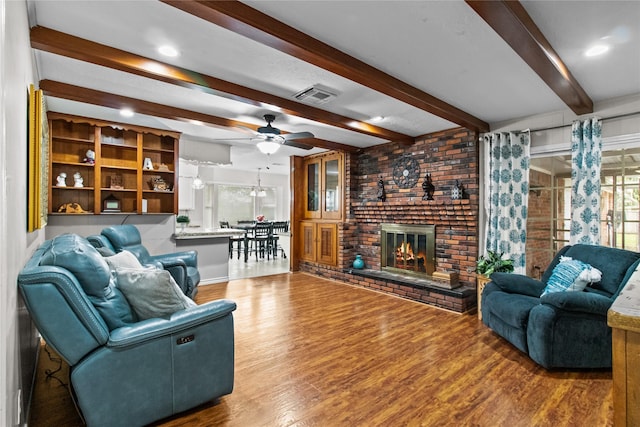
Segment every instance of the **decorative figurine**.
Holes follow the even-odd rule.
[[[61,172],[57,177],[57,181],[56,186],[61,187],[66,187],[66,179],[67,175],[65,172]]]
[[[151,158],[148,158],[148,157],[144,159],[143,168],[145,170],[154,170],[153,164]]]
[[[158,176],[155,176],[151,178],[151,184],[154,191],[156,191],[165,192],[170,191],[169,185],[167,183],[162,177]]]
[[[435,190],[435,188],[432,182],[430,173],[427,173],[423,182],[422,187],[423,190],[425,194],[423,195],[422,200],[433,200],[433,194]]]
[[[458,200],[464,198],[464,189],[462,183],[461,185],[457,179],[456,183],[451,192],[451,199],[454,200]]]
[[[158,168],[158,171],[163,172],[170,172],[170,170],[168,166],[165,164],[163,163],[162,162]]]
[[[120,174],[115,174],[110,176],[110,188],[113,189],[124,189],[123,180],[123,176]]]
[[[77,171],[74,175],[74,187],[84,187],[83,183],[83,179],[80,173],[78,172]]]
[[[89,149],[85,154],[85,159],[84,157],[83,162],[87,164],[94,165],[95,163],[95,153],[93,150]]]
[[[380,201],[384,202],[386,199],[386,195],[384,186],[384,182],[381,176],[380,178],[377,185],[378,185],[378,189],[377,196],[378,201]]]
[[[59,214],[60,213],[85,213],[88,211],[85,211],[79,203],[68,203],[61,205],[58,209]]]

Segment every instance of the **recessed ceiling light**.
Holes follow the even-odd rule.
[[[609,46],[604,44],[598,44],[593,46],[585,51],[585,56],[590,57],[598,56],[603,54],[607,52],[609,50]]]
[[[203,122],[198,120],[189,120],[190,123],[194,125],[202,126],[203,124]]]
[[[134,111],[128,108],[124,108],[120,110],[120,115],[124,117],[130,117],[134,116]]]
[[[178,50],[173,47],[168,45],[163,45],[165,46],[161,46],[158,48],[158,52],[163,55],[169,57],[177,57],[179,54]]]
[[[384,116],[376,116],[369,119],[370,122],[379,122],[383,120],[384,120]]]

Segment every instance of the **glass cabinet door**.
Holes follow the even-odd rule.
[[[339,167],[338,159],[330,160],[325,163],[324,175],[325,189],[325,212],[337,212],[340,207],[340,190]]]
[[[333,155],[323,158],[322,165],[322,188],[323,192],[322,207],[322,219],[341,219],[342,215],[342,200],[343,196],[342,191],[343,182],[342,173],[342,163],[340,155]]]
[[[320,195],[321,191],[320,184],[320,161],[308,163],[306,167],[305,180],[306,200],[305,209],[307,218],[313,218],[320,217]]]
[[[342,215],[343,205],[343,164],[342,158],[340,154],[329,154],[331,155],[321,156],[307,160],[304,165],[304,210],[304,219],[341,219]]]

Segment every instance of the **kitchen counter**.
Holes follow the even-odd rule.
[[[198,267],[201,277],[201,285],[225,282],[229,280],[229,238],[233,236],[244,236],[246,231],[238,229],[203,229],[196,227],[187,227],[183,230],[178,230],[171,236],[176,246],[177,250],[181,251],[194,250],[198,252]]]
[[[172,237],[176,240],[201,239],[221,237],[237,237],[244,236],[246,230],[228,228],[218,229],[202,229],[198,227],[187,227],[183,230],[177,230]]]

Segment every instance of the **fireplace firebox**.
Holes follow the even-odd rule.
[[[397,273],[416,275],[421,277],[432,276],[435,270],[435,225],[415,225],[382,223],[381,228],[381,269]]]

